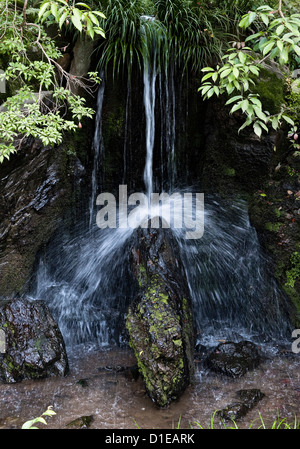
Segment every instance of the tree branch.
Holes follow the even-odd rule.
[[[279,0],[278,11],[281,17],[284,18],[285,18],[285,17],[282,11],[282,0]]]

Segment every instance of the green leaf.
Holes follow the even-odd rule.
[[[253,126],[255,134],[260,138],[262,134],[262,129],[260,125],[258,124],[260,123],[255,122]]]
[[[96,16],[91,12],[90,14],[89,12],[89,17],[93,23],[99,27],[99,22],[97,18],[98,17],[94,17]]]
[[[238,133],[246,127],[250,125],[252,122],[251,118],[247,118],[247,119],[241,127],[239,128]]]
[[[40,8],[39,11],[38,15],[39,19],[43,16],[46,10],[50,5],[50,2],[46,1],[48,2],[43,3]]]
[[[82,29],[81,14],[81,12],[76,8],[74,8],[72,12],[73,12],[73,15],[71,17],[72,22],[76,29],[77,28],[81,33]]]
[[[232,70],[231,68],[229,68],[225,69],[225,70],[221,72],[220,77],[221,78],[227,77]]]
[[[206,67],[200,70],[203,72],[210,72],[211,71],[213,72],[216,71],[212,68],[210,67]]]
[[[203,82],[208,79],[212,77],[213,76],[215,72],[212,72],[208,73],[204,76],[202,77],[201,82]]]
[[[275,41],[272,41],[270,42],[265,46],[263,50],[263,54],[264,56],[271,51],[271,50],[275,44]]]
[[[231,111],[229,112],[232,113],[236,111],[241,108],[241,102],[238,103],[232,107]]]
[[[280,62],[283,64],[287,63],[289,58],[288,50],[284,47],[280,55]]]
[[[280,40],[277,41],[277,46],[282,53],[284,45],[283,42]]]
[[[278,129],[279,121],[278,117],[275,117],[273,118],[271,123],[274,130],[277,130]]]
[[[265,115],[264,112],[262,112],[261,108],[257,106],[254,106],[254,109],[256,116],[265,122],[267,119],[266,113]]]
[[[207,92],[206,96],[208,100],[213,94],[214,96],[215,90],[214,92],[214,88],[212,88]]]
[[[102,18],[105,19],[106,19],[106,17],[102,12],[98,11],[93,11],[93,14],[97,15]]]
[[[250,12],[249,17],[248,26],[252,23],[253,23],[257,16],[257,13],[255,12]]]
[[[276,30],[276,33],[278,36],[284,31],[285,27],[282,23],[281,25],[278,26]]]
[[[256,67],[252,65],[250,67],[249,65],[249,70],[254,74],[257,76],[259,76],[259,69]]]
[[[295,125],[294,121],[288,116],[284,115],[282,115],[282,117],[285,121],[293,126]]]
[[[246,99],[242,101],[241,104],[241,108],[244,113],[247,109],[249,105],[249,101]]]
[[[262,21],[263,21],[266,26],[270,25],[269,24],[269,19],[267,15],[265,14],[260,14],[260,17]]]
[[[239,23],[239,27],[243,28],[247,28],[249,25],[249,18],[248,14],[247,14],[243,16]]]
[[[55,19],[58,20],[58,8],[56,3],[51,3],[51,12]]]
[[[262,36],[263,34],[263,32],[261,31],[259,32],[258,32],[252,35],[247,36],[247,39],[246,37],[245,42],[248,42],[249,40],[253,40],[257,38]]]
[[[240,95],[236,96],[235,96],[229,99],[225,104],[227,105],[232,103],[240,99],[242,99],[242,96]]]
[[[61,28],[67,17],[68,16],[68,12],[64,12],[60,18],[59,21],[59,27],[61,30]]]
[[[91,10],[90,6],[87,5],[87,4],[79,2],[80,3],[76,3],[76,6],[82,6],[90,10]]]
[[[203,86],[202,86],[198,89],[202,91],[201,94],[204,95],[209,91],[210,88],[211,90],[211,84],[209,84],[211,83],[207,84]]]
[[[300,47],[297,45],[295,44],[291,47],[293,47],[293,49],[298,56],[300,56]]]
[[[238,78],[239,77],[239,73],[240,73],[238,69],[235,67],[233,69],[233,76],[234,74],[235,78]]]

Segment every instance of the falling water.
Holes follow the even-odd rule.
[[[90,206],[90,228],[94,219],[94,215],[95,199],[98,189],[99,185],[98,179],[99,173],[99,166],[100,162],[103,158],[104,154],[104,145],[102,133],[102,111],[104,98],[105,84],[104,77],[103,79],[103,73],[99,75],[102,81],[98,91],[97,100],[97,106],[96,119],[95,124],[96,124],[93,142],[92,149],[94,153],[94,159],[92,175],[91,191]]]
[[[152,191],[153,193],[153,154],[155,135],[155,101],[156,81],[157,73],[156,69],[155,56],[153,59],[153,65],[154,66],[150,67],[150,63],[146,58],[144,69],[144,100],[146,119],[146,160],[144,172],[144,180],[146,188],[147,195],[149,196]]]
[[[216,337],[233,339],[243,337],[265,339],[284,337],[288,329],[286,313],[282,306],[284,299],[268,270],[268,264],[261,251],[256,232],[249,222],[247,203],[234,199],[223,200],[211,195],[205,197],[205,229],[203,237],[197,240],[187,240],[185,227],[172,228],[180,249],[179,256],[183,262],[193,304],[193,309],[198,335],[198,341],[207,344]],[[84,221],[77,223],[70,238],[67,234],[58,236],[50,244],[37,269],[35,286],[32,298],[45,298],[59,325],[68,346],[86,342],[97,342],[101,347],[124,342],[124,317],[134,294],[129,261],[130,253],[136,234],[133,228],[97,229],[95,215],[95,201],[99,186],[100,159],[103,155],[102,124],[102,112],[104,97],[104,82],[99,89],[95,132],[93,145],[94,153],[91,200],[89,210],[90,226],[87,230]],[[157,70],[154,53],[153,61],[144,60],[144,101],[146,121],[146,158],[144,170],[144,180],[148,202],[153,192],[153,160],[155,136],[155,106]],[[166,141],[173,162],[175,143],[175,116],[174,77],[169,80],[165,79],[165,110],[172,123],[168,123]],[[163,206],[158,210],[151,210],[152,217],[161,216],[165,224],[171,224],[168,207]],[[180,220],[181,209],[175,201],[173,223]],[[144,212],[139,214],[140,224],[150,216],[146,206]],[[183,192],[178,192],[179,203]]]

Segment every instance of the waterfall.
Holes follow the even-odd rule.
[[[193,314],[198,332],[198,341],[205,343],[216,342],[217,336],[223,339],[257,338],[263,339],[283,337],[287,334],[288,320],[283,305],[284,299],[269,271],[267,261],[261,250],[255,230],[249,223],[247,203],[236,199],[225,200],[212,195],[205,195],[205,229],[203,237],[198,240],[186,240],[185,229],[171,229],[181,250],[179,256],[183,262],[193,304]],[[99,175],[104,154],[102,134],[102,114],[105,88],[103,81],[98,93],[95,132],[93,143],[94,159],[91,184],[92,188],[88,213],[90,226],[87,230],[84,218],[75,225],[71,235],[64,231],[52,240],[39,262],[31,295],[33,299],[45,299],[59,325],[67,345],[71,347],[79,343],[96,342],[101,347],[124,342],[124,317],[134,294],[129,259],[136,233],[132,228],[97,229],[95,217],[95,201],[100,188]],[[153,155],[155,150],[156,90],[156,81],[159,74],[161,130],[165,135],[160,137],[160,151],[169,161],[169,184],[176,192],[175,162],[175,133],[176,129],[175,104],[175,71],[160,73],[157,66],[155,48],[150,59],[144,58],[144,103],[146,122],[146,158],[143,173],[146,193],[149,201],[153,192]],[[126,143],[124,143],[123,168],[123,180],[126,172]],[[130,102],[130,93],[128,88],[126,106],[126,127]],[[141,224],[146,216],[140,216]],[[186,192],[194,191],[187,186]],[[161,216],[166,212],[162,207]],[[125,138],[129,131],[125,128]],[[166,151],[162,151],[163,144]]]
[[[144,100],[146,120],[146,160],[144,172],[144,179],[146,190],[148,197],[153,191],[153,155],[155,135],[155,103],[156,81],[157,73],[156,68],[155,57],[154,55],[153,61],[153,65],[154,66],[150,67],[150,62],[147,60],[144,61]]]
[[[103,160],[104,152],[104,145],[102,133],[102,111],[104,98],[105,84],[103,76],[101,72],[100,77],[102,81],[100,86],[98,90],[97,101],[97,105],[96,118],[95,122],[96,124],[93,141],[92,148],[94,155],[94,160],[92,174],[91,188],[90,209],[90,221],[89,219],[90,228],[92,227],[94,219],[94,214],[95,200],[99,185],[98,181],[99,173],[99,165],[101,160]]]

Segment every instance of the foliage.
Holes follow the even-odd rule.
[[[291,430],[300,428],[300,424],[299,420],[295,414],[293,422],[287,422],[287,418],[280,418],[279,415],[275,418],[270,426],[267,426],[260,412],[259,413],[259,417],[254,419],[247,428],[252,429],[258,420],[259,424],[257,429],[287,429]],[[218,415],[219,410],[215,410],[211,416],[209,424],[207,429],[219,429],[221,423],[224,429],[239,429],[239,426],[234,419],[230,420],[230,423],[226,423],[222,418],[220,423],[216,424],[215,420]],[[193,421],[189,426],[190,428],[203,429],[205,428],[197,421]],[[180,429],[181,419],[180,415],[176,429]],[[142,429],[141,428],[134,418],[133,420],[135,424],[138,429]]]
[[[176,68],[178,76],[185,75],[191,71],[196,75],[203,66],[221,56],[228,47],[229,36],[238,31],[238,17],[246,12],[253,4],[252,0],[211,2],[190,0],[133,0],[129,1],[121,0],[109,0],[104,3],[107,20],[101,23],[105,31],[106,40],[99,43],[99,70],[106,69],[110,63],[115,74],[125,73],[125,69],[130,72],[135,63],[141,70],[145,57],[155,50],[157,67],[164,69],[169,66]]]
[[[76,3],[74,2],[69,4],[67,0],[46,0],[41,4],[38,16],[42,23],[43,23],[51,14],[61,30],[64,23],[67,27],[71,21],[75,28],[80,32],[85,31],[86,35],[94,39],[95,33],[100,35],[105,38],[105,34],[103,30],[100,26],[98,17],[105,19],[105,15],[99,11],[92,11],[88,4],[80,2]]]
[[[68,16],[75,27],[93,37],[94,33],[104,35],[96,15],[103,18],[103,14],[99,12],[92,12],[87,5],[74,3],[69,6],[65,0],[47,1],[42,4],[39,10],[35,8],[29,8],[26,0],[21,9],[15,0],[0,1],[0,31],[1,35],[0,48],[0,59],[3,63],[4,74],[0,75],[1,79],[5,79],[9,86],[10,93],[0,110],[0,163],[9,158],[11,153],[16,152],[25,138],[31,136],[40,138],[44,145],[51,145],[61,143],[64,131],[76,130],[81,125],[80,120],[84,117],[92,117],[94,111],[85,105],[86,99],[72,93],[72,86],[77,85],[91,93],[100,80],[96,73],[90,73],[88,78],[72,76],[63,69],[57,61],[61,54],[54,42],[47,33],[47,27],[42,23],[52,18],[61,29],[65,20]],[[71,119],[65,119],[67,112],[71,115]],[[84,19],[85,26],[81,25]]]
[[[292,268],[286,272],[287,278],[286,286],[288,286],[294,288],[295,283],[296,279],[300,278],[300,252],[296,251],[294,252],[293,252],[290,258],[290,263],[291,261]]]
[[[290,142],[291,142],[294,149],[299,151],[300,149],[300,141],[299,137],[298,130],[300,126],[300,88],[298,91],[290,90],[290,91],[286,98],[287,101],[289,106],[289,114],[294,122],[294,126],[292,127],[288,136],[290,138]]]
[[[253,429],[254,427],[257,429],[299,429],[300,424],[298,420],[296,414],[293,422],[287,422],[287,418],[280,418],[279,415],[273,420],[272,424],[268,426],[259,411],[259,417],[254,419],[249,425],[247,429]],[[226,424],[222,418],[221,422],[224,429],[239,429],[239,425],[232,419],[230,424]],[[215,429],[220,427],[215,424],[216,415],[219,413],[217,409],[211,416],[210,423],[207,429]],[[197,426],[196,428],[203,429],[203,426],[197,421],[191,424]],[[259,424],[257,427],[257,420]]]
[[[267,131],[270,124],[276,131],[284,121],[294,127],[294,122],[290,115],[289,111],[283,104],[281,111],[276,114],[271,115],[268,111],[264,111],[260,96],[252,92],[251,86],[255,86],[259,78],[262,64],[265,59],[275,60],[281,65],[287,64],[290,60],[292,54],[300,55],[300,14],[284,15],[281,8],[281,1],[277,11],[266,5],[258,7],[255,11],[250,11],[242,17],[239,25],[243,30],[250,29],[251,34],[246,37],[245,41],[233,43],[234,48],[228,50],[226,54],[221,58],[221,62],[216,68],[208,67],[201,70],[208,73],[202,77],[202,84],[199,89],[205,100],[212,96],[225,94],[230,97],[226,104],[231,104],[230,114],[240,109],[247,118],[239,131],[252,124],[255,133],[260,137],[263,130]],[[253,47],[245,46],[252,41]]]
[[[46,425],[47,425],[47,423],[44,417],[44,416],[49,417],[56,415],[56,411],[55,413],[52,409],[52,406],[49,406],[46,411],[42,413],[42,415],[38,417],[31,420],[27,421],[22,425],[22,429],[37,429],[39,428],[34,425],[39,422],[40,422]]]

